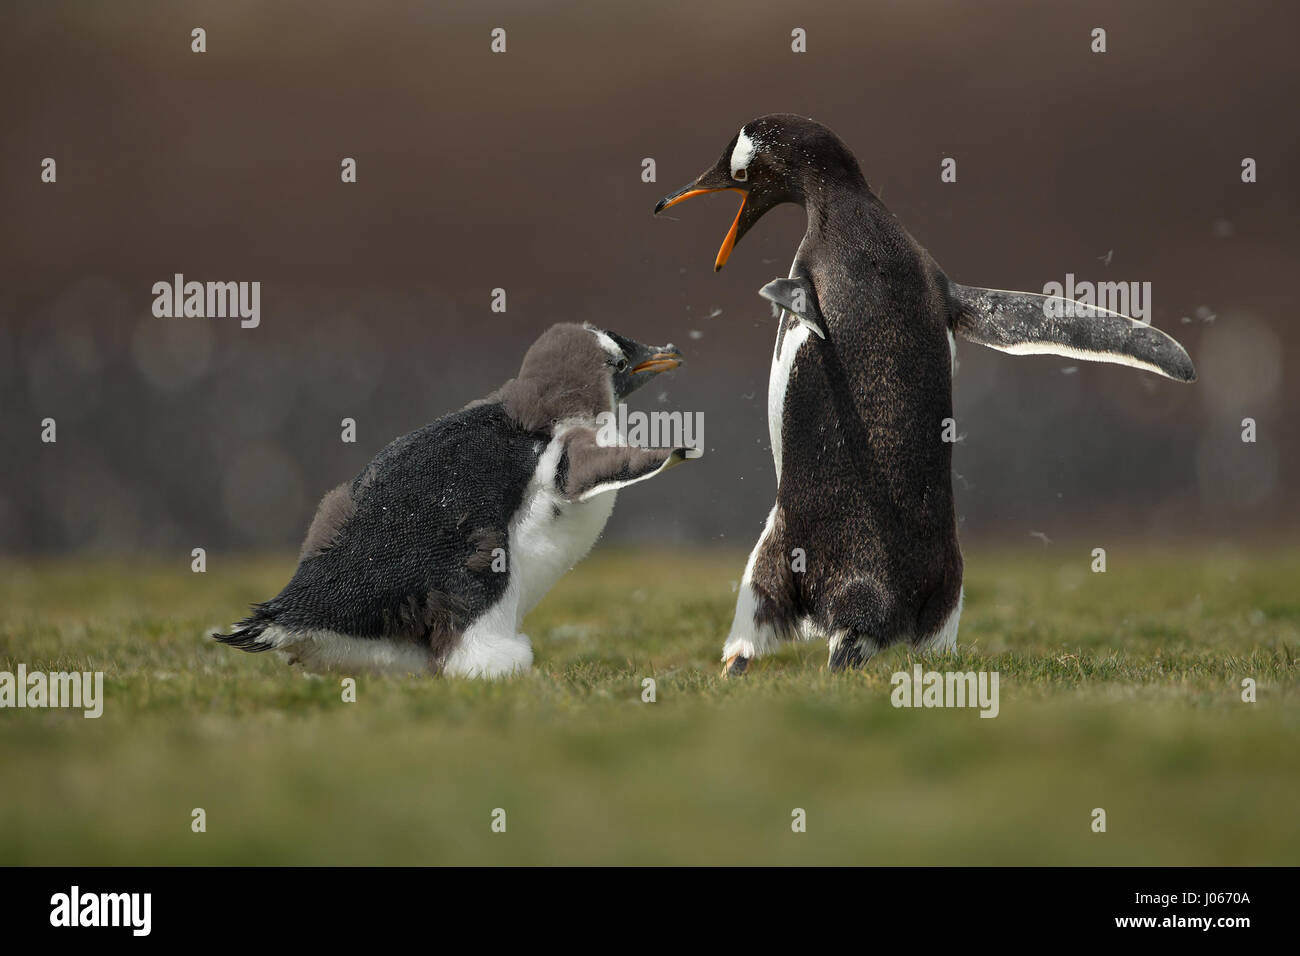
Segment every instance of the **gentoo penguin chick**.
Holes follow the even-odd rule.
[[[682,363],[674,346],[651,347],[589,325],[559,324],[546,331],[526,353],[519,374],[491,395],[388,444],[357,477],[325,494],[306,537],[296,572],[282,591],[216,640],[247,651],[277,650],[308,668],[497,677],[528,669],[533,659],[529,638],[518,631],[522,620],[561,575],[585,556],[601,533],[614,507],[617,489],[650,478],[698,452],[683,448],[645,449],[624,444],[604,414],[653,377]]]
[[[1189,356],[1172,338],[1115,312],[1089,318],[1055,315],[1046,296],[961,286],[951,281],[873,193],[851,152],[827,127],[794,115],[767,115],[746,124],[731,140],[714,166],[657,205],[656,213],[692,196],[730,189],[743,195],[742,203],[714,263],[721,270],[737,242],[768,210],[782,203],[798,203],[807,213],[807,228],[787,279],[776,279],[760,291],[781,308],[769,383],[768,420],[778,484],[776,500],[744,572],[733,623],[722,653],[728,673],[742,673],[749,660],[794,637],[827,637],[831,668],[861,665],[883,647],[904,641],[921,651],[954,646],[962,603],[963,563],[957,537],[951,478],[951,443],[941,440],[944,420],[951,417],[955,335],[1014,354],[1043,353],[1131,365],[1185,382],[1196,378]]]

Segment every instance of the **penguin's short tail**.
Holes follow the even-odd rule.
[[[266,604],[253,605],[253,614],[236,623],[230,634],[213,633],[211,636],[218,642],[252,653],[258,653],[273,649],[277,645],[260,639],[263,633],[274,621],[274,614]]]

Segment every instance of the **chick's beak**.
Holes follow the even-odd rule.
[[[661,350],[655,352],[645,359],[634,366],[631,370],[634,375],[643,373],[656,374],[678,368],[682,363],[682,354],[672,346],[668,345]]]

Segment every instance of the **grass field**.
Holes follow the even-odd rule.
[[[355,703],[343,703],[339,678],[307,676],[267,655],[240,654],[202,638],[277,590],[293,569],[289,556],[229,562],[213,554],[208,574],[191,574],[188,564],[8,563],[0,567],[0,670],[103,670],[107,701],[98,721],[64,710],[0,710],[0,864],[840,863],[849,864],[1300,864],[1300,830],[1294,818],[1300,789],[1300,554],[1210,551],[1163,554],[1109,552],[1107,574],[1090,574],[1088,550],[1033,544],[1014,551],[967,553],[966,606],[957,654],[922,658],[928,669],[999,671],[1000,715],[981,720],[975,710],[893,708],[889,677],[912,661],[896,648],[855,674],[828,674],[825,644],[801,645],[756,662],[744,680],[721,680],[717,660],[744,555],[599,552],[562,581],[528,620],[538,663],[532,675],[500,683],[360,678]],[[1242,703],[1241,680],[1257,680],[1258,702]],[[1092,809],[1106,810],[1107,832],[1091,832]],[[206,833],[191,832],[191,810],[206,811]],[[806,810],[807,832],[791,832],[793,809]],[[493,809],[506,810],[506,833],[491,831]],[[645,677],[657,681],[656,702],[641,702]]]

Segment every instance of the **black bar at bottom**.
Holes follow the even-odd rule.
[[[757,870],[587,869],[259,868],[109,868],[7,868],[0,903],[6,940],[77,938],[77,942],[154,940],[192,944],[258,940],[271,926],[300,943],[371,942],[414,930],[430,943],[457,926],[488,941],[501,929],[594,940],[598,931],[614,946],[642,936],[653,946],[667,945],[673,925],[712,925],[728,935],[824,925],[827,918],[863,928],[888,922],[921,934],[926,942],[983,938],[987,930],[1052,932],[1065,939],[1113,938],[1236,941],[1285,931],[1296,870],[1284,868],[924,868],[807,869],[783,873]]]

